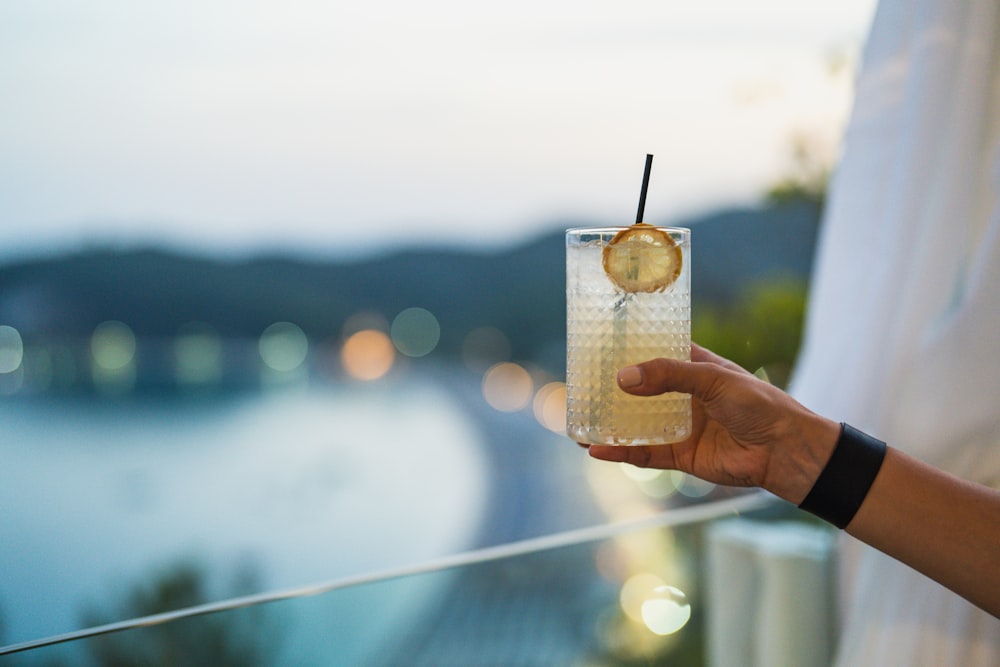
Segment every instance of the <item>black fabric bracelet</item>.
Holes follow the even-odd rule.
[[[880,469],[886,453],[887,444],[842,422],[840,436],[829,460],[799,508],[811,513],[842,529],[848,525],[862,504]]]

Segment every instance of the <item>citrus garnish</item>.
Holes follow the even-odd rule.
[[[637,223],[618,233],[603,250],[603,268],[611,280],[625,292],[653,292],[662,291],[676,280],[682,269],[682,256],[680,248],[669,234],[647,223]]]

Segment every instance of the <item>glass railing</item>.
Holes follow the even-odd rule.
[[[669,658],[684,666],[705,664],[705,624],[708,605],[705,532],[714,523],[740,515],[767,521],[785,516],[789,510],[766,494],[751,492],[711,498],[636,518],[481,548],[405,566],[292,588],[246,595],[98,625],[0,648],[6,665],[147,665],[170,664],[254,665],[534,665],[641,664]],[[184,576],[178,576],[174,587],[183,587]]]
[[[531,408],[501,411],[487,402],[478,375],[446,366],[372,385],[325,385],[200,400],[74,402],[8,400],[0,425],[0,660],[4,665],[313,664],[623,664],[681,652],[685,664],[700,665],[703,618],[712,608],[705,596],[705,530],[735,515],[780,517],[794,509],[764,493],[713,486],[682,474],[594,461]]]

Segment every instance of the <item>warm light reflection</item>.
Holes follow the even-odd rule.
[[[678,489],[670,475],[661,473],[661,474],[651,479],[638,482],[638,486],[643,493],[651,498],[660,500],[665,499],[677,493]]]
[[[627,578],[628,564],[621,549],[615,541],[611,540],[600,543],[595,555],[595,567],[600,575],[609,582],[621,582]]]
[[[685,626],[691,617],[691,608],[685,593],[677,587],[665,584],[660,576],[647,572],[642,572],[627,578],[620,591],[619,598],[621,609],[627,617],[646,626],[649,630],[658,635],[667,635],[675,633]]]
[[[672,636],[688,622],[691,612],[681,591],[689,581],[684,560],[675,543],[675,533],[671,528],[620,534],[604,545],[595,555],[595,566],[603,577],[620,585],[618,621],[606,627],[607,636],[602,638],[612,652],[629,659],[636,659],[662,655],[677,638]],[[593,461],[587,471],[587,478],[597,503],[612,522],[633,519],[664,511],[658,498],[676,492],[671,474],[667,471]],[[675,582],[675,586],[667,586],[666,581]]]
[[[22,339],[18,330],[13,327],[6,325],[0,325],[0,374],[11,373],[20,367],[23,360],[24,348]]]
[[[425,356],[435,349],[439,341],[441,330],[438,320],[430,311],[417,307],[402,310],[394,319],[391,325],[390,334],[394,346],[403,354],[410,357],[420,357]]]
[[[668,472],[669,477],[679,493],[687,497],[694,498],[700,498],[706,496],[715,489],[715,485],[680,471],[673,470]]]
[[[388,335],[380,331],[369,329],[356,332],[346,340],[341,350],[341,362],[344,369],[351,377],[361,380],[374,380],[382,377],[387,374],[392,367],[395,360],[395,349]]]
[[[654,468],[642,468],[623,463],[619,465],[624,475],[635,483],[644,494],[654,499],[663,499],[675,494],[678,490],[673,477],[668,471]]]
[[[619,467],[625,476],[634,481],[639,482],[648,481],[658,477],[665,471],[654,468],[645,468],[636,466],[626,463],[620,463]]]
[[[619,601],[622,611],[632,620],[642,622],[642,607],[644,602],[652,596],[654,590],[666,584],[658,575],[647,572],[642,572],[630,576],[622,585],[619,595]]]
[[[620,465],[610,465],[605,462],[590,458],[586,464],[585,471],[587,482],[595,501],[610,521],[627,521],[650,516],[658,512],[661,508],[650,501],[648,497],[638,491],[636,482],[624,475]]]
[[[467,334],[463,341],[461,351],[463,362],[470,370],[476,373],[481,373],[498,363],[509,361],[511,356],[511,346],[506,334],[494,327],[488,326],[474,329]]]
[[[182,327],[174,341],[173,346],[175,361],[175,373],[178,383],[186,385],[205,384],[219,381],[223,373],[222,352],[222,343],[220,337],[210,325],[202,323],[191,323]]]
[[[265,365],[270,369],[281,372],[286,372],[295,370],[301,366],[305,360],[308,353],[308,340],[301,328],[291,322],[277,322],[267,327],[261,335],[259,340],[258,347],[261,358]]]
[[[499,411],[508,412],[515,412],[524,408],[531,402],[533,390],[533,383],[530,375],[526,369],[516,363],[506,362],[491,367],[484,376],[482,383],[482,392],[485,399],[490,406]]]
[[[541,387],[535,395],[533,402],[533,411],[538,422],[544,427],[556,433],[564,433],[566,429],[566,385],[562,382],[550,382]]]
[[[691,607],[684,592],[673,586],[663,585],[655,588],[649,596],[641,604],[641,617],[647,628],[658,635],[669,635],[675,633],[684,627],[691,618]]]

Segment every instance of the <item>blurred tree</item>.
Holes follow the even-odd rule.
[[[703,304],[694,306],[696,311],[692,318],[692,336],[696,342],[732,360],[747,369],[765,375],[774,385],[786,387],[800,345],[806,305],[807,285],[798,279],[776,277],[762,280],[747,287],[745,297],[736,301],[734,305],[727,307]]]
[[[802,201],[814,204],[820,208],[824,205],[826,193],[832,171],[829,158],[824,156],[824,152],[810,135],[800,133],[793,136],[791,142],[791,162],[790,173],[769,188],[764,195],[768,204],[783,204]]]
[[[790,142],[790,163],[788,175],[770,187],[765,193],[766,201],[771,204],[798,201],[812,202],[822,208],[834,166],[837,161],[843,128],[843,119],[840,124],[812,125],[811,129],[793,131]],[[858,51],[854,45],[833,49],[827,54],[826,63],[827,84],[853,89],[858,63]]]
[[[194,667],[249,667],[272,664],[273,644],[266,640],[275,633],[266,633],[262,609],[256,607],[199,616],[97,637],[85,643],[93,662],[103,667],[165,667],[179,665]],[[85,626],[99,626],[123,618],[137,618],[203,604],[209,601],[207,573],[192,563],[180,563],[157,578],[135,587],[117,613],[108,615],[89,610],[83,614]],[[253,589],[254,574],[245,568],[238,570],[229,594],[233,596],[247,593]]]

